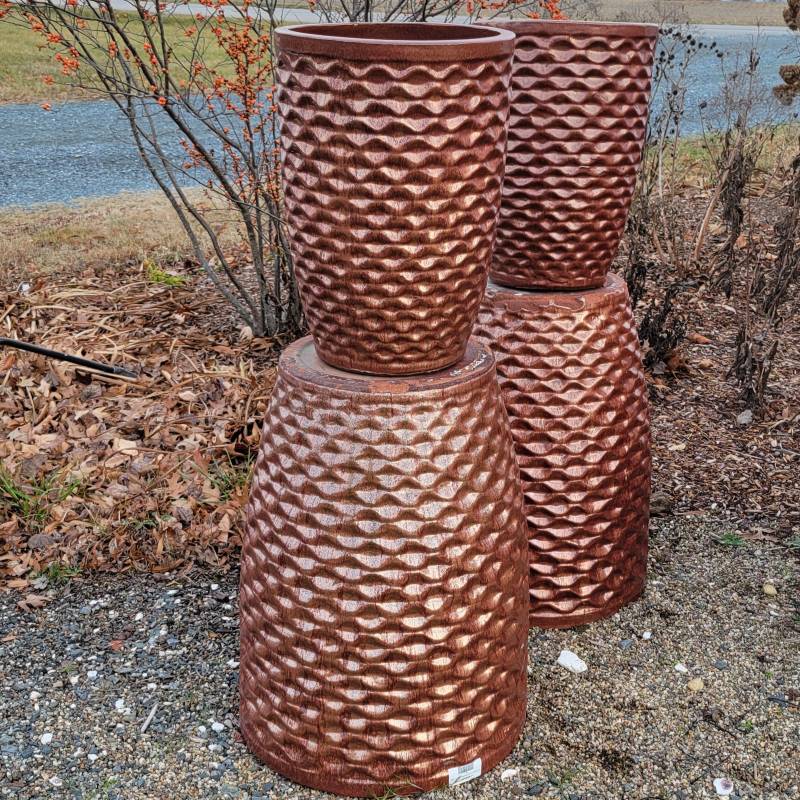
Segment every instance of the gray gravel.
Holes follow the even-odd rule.
[[[529,720],[517,749],[503,765],[469,784],[428,794],[432,800],[502,798],[715,798],[714,778],[730,778],[737,798],[800,798],[800,608],[797,567],[789,551],[768,540],[752,540],[741,546],[724,545],[718,539],[737,530],[723,520],[688,518],[657,521],[653,530],[649,586],[643,599],[607,621],[569,631],[530,633]],[[235,575],[181,578],[138,576],[71,580],[45,608],[31,615],[18,610],[14,593],[0,597],[0,798],[35,798],[292,798],[296,800],[329,797],[291,784],[257,763],[241,745],[236,726],[238,655]],[[588,672],[576,676],[555,664],[562,648],[571,649],[588,663]],[[764,594],[764,582],[775,584],[776,596]],[[704,688],[692,692],[689,682],[701,678]]]

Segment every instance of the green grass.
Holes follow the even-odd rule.
[[[147,281],[152,284],[162,285],[173,288],[184,286],[187,281],[186,277],[167,272],[151,259],[147,259],[143,264]]]
[[[211,466],[207,476],[220,495],[220,500],[224,502],[231,498],[237,491],[245,488],[250,482],[254,462],[254,458],[250,456],[243,462],[233,460],[227,454],[225,459],[216,460]]]
[[[5,467],[0,467],[0,508],[19,517],[31,532],[39,531],[49,518],[50,508],[76,493],[81,485],[81,481],[75,479],[63,482],[58,471],[45,476],[37,477],[27,483],[15,478]]]
[[[373,795],[373,800],[396,800],[418,794],[422,792],[420,787],[410,782],[407,782],[395,788],[387,788],[382,795]]]
[[[717,169],[714,163],[714,154],[722,144],[722,134],[713,133],[705,137],[698,135],[682,137],[677,144],[676,157],[676,174],[684,184],[708,186],[716,183]],[[758,170],[766,174],[772,174],[778,167],[787,168],[797,151],[797,142],[800,126],[796,123],[785,123],[776,126],[770,137],[766,141],[757,166]]]
[[[55,60],[55,51],[46,46],[41,33],[32,32],[16,11],[0,21],[0,103],[21,102],[52,102],[96,96],[92,90],[69,84],[75,80],[61,77],[59,64]],[[186,29],[197,24],[193,17],[184,15],[164,17],[165,36],[173,49],[177,64],[190,60],[193,39],[185,36]],[[210,65],[219,66],[221,72],[226,73],[226,60],[211,33],[203,33],[198,37],[204,52],[203,60]],[[141,26],[137,15],[118,12],[118,17],[124,21],[133,40],[141,40]],[[46,75],[55,76],[55,83],[47,86],[43,80]],[[185,70],[178,68],[175,75],[177,81],[185,75]],[[84,80],[91,79],[89,73],[83,73]]]
[[[565,789],[573,783],[578,774],[578,769],[574,768],[567,768],[560,774],[550,773],[546,776],[551,785],[560,790]]]
[[[44,569],[38,573],[37,577],[43,577],[47,579],[48,585],[53,586],[60,586],[79,576],[81,571],[78,567],[64,564],[60,562],[52,562]]]
[[[737,533],[727,533],[716,539],[719,544],[730,547],[739,547],[744,546],[745,540]]]
[[[130,518],[123,521],[124,526],[133,533],[140,534],[157,529],[163,521],[170,518],[166,515],[152,512],[146,516],[139,518]]]

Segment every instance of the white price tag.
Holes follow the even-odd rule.
[[[474,779],[480,776],[482,772],[482,763],[481,758],[477,758],[470,763],[461,766],[448,768],[449,786],[454,786]]]

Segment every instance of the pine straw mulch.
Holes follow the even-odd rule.
[[[56,275],[22,287],[0,289],[0,334],[134,369],[140,376],[135,380],[117,379],[13,349],[0,350],[0,481],[0,580],[25,590],[31,577],[48,568],[56,576],[68,566],[81,569],[170,571],[198,564],[225,569],[239,546],[240,516],[265,406],[274,380],[275,348],[267,340],[238,340],[238,330],[224,304],[196,273],[181,288],[149,283],[143,276],[109,268],[64,278]],[[31,605],[43,601],[34,594],[27,596]]]
[[[42,604],[40,572],[56,577],[66,570],[187,570],[198,564],[225,570],[236,558],[249,473],[274,376],[276,346],[272,342],[243,338],[226,306],[190,266],[186,287],[170,287],[148,282],[143,274],[112,267],[33,281],[27,292],[11,286],[0,287],[0,334],[141,370],[137,381],[111,378],[16,350],[0,350],[0,460],[0,582],[24,591],[23,606]],[[736,421],[742,410],[733,380],[726,378],[736,331],[736,309],[707,292],[690,295],[685,309],[691,334],[664,374],[650,376],[654,451],[654,514],[695,514],[727,509],[732,512],[732,534],[796,542],[800,533],[800,333],[795,305],[771,384],[773,389],[765,417],[743,426]]]

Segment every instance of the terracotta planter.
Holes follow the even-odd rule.
[[[285,350],[266,419],[251,491],[242,556],[240,596],[241,624],[240,727],[248,747],[273,769],[304,785],[353,796],[381,796],[390,788],[406,793],[412,785],[425,789],[449,783],[449,770],[480,760],[485,773],[514,747],[526,715],[527,543],[519,477],[491,355],[485,347],[472,342],[460,364],[449,370],[410,379],[370,377],[344,373],[321,363],[308,336]]]
[[[321,359],[343,369],[380,374],[411,374],[441,369],[461,359],[484,291],[494,237],[502,181],[513,34],[489,28],[425,23],[304,25],[278,29],[278,96],[283,154],[283,178],[288,227],[302,302]]]
[[[619,247],[632,198],[645,135],[653,56],[659,28],[651,25],[552,21],[496,22],[516,34],[505,180],[491,278],[499,284],[521,288],[572,289],[601,286]]]
[[[475,333],[494,349],[503,397],[508,411],[525,493],[529,532],[531,624],[542,627],[568,627],[608,616],[642,593],[646,571],[651,466],[647,390],[641,364],[638,341],[624,280],[611,274],[603,288],[572,293],[537,293],[499,287],[490,281]]]

